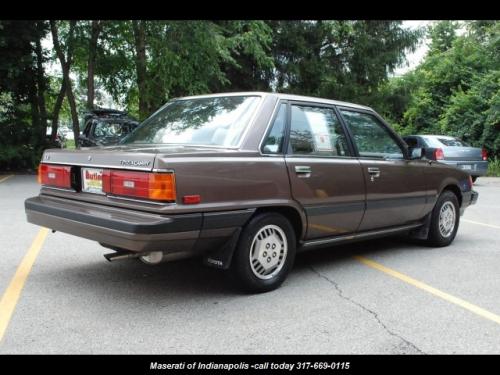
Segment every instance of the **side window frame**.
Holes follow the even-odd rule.
[[[290,106],[287,100],[280,100],[276,104],[265,132],[260,142],[259,147],[259,151],[262,156],[277,156],[284,155],[286,150],[288,146],[289,124],[290,116]],[[265,152],[264,150],[265,142],[269,136],[273,128],[275,121],[279,114],[281,107],[284,103],[285,107],[285,122],[283,132],[283,141],[282,148],[280,152],[273,153]]]
[[[391,127],[387,124],[383,118],[374,111],[344,106],[336,106],[337,111],[344,126],[348,133],[352,143],[357,158],[369,160],[409,160],[408,148],[403,139],[398,136]],[[346,121],[341,112],[342,110],[370,115],[374,117],[380,123],[382,127],[395,142],[401,150],[403,155],[403,159],[398,159],[378,158],[366,156],[360,156],[358,148],[353,135]]]
[[[350,158],[348,159],[357,158],[356,153],[352,142],[350,133],[347,130],[342,118],[340,117],[335,105],[331,104],[317,102],[303,101],[288,101],[288,108],[286,132],[286,157],[309,158],[324,158],[328,159],[337,158],[343,159]],[[349,155],[332,155],[328,156],[324,155],[300,154],[294,154],[291,148],[290,141],[291,119],[291,109],[292,105],[301,106],[312,107],[316,107],[330,109],[336,117],[343,132],[346,140]]]

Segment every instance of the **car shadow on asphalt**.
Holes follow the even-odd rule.
[[[171,297],[177,299],[181,296],[188,298],[207,296],[221,297],[240,296],[245,295],[238,288],[226,272],[204,266],[200,259],[193,259],[164,263],[154,266],[146,265],[136,259],[122,260],[109,263],[102,258],[101,262],[97,261],[84,264],[80,263],[70,265],[66,262],[57,266],[57,270],[49,269],[42,271],[44,278],[51,279],[56,270],[59,280],[63,280],[65,287],[84,288],[92,288],[98,292],[101,288],[103,293],[123,297],[128,295],[132,298],[138,295],[160,298],[167,298]],[[421,249],[413,244],[397,238],[385,238],[381,239],[323,248],[297,254],[295,265],[291,272],[291,276],[312,267],[319,266],[329,268],[334,272],[336,267],[342,267],[348,259],[355,255],[363,255],[367,257],[381,253],[388,253]]]

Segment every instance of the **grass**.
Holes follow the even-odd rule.
[[[73,140],[66,140],[65,145],[67,149],[75,149],[75,141]]]
[[[488,167],[487,176],[500,177],[500,159],[495,157],[495,158],[490,160],[488,164]]]

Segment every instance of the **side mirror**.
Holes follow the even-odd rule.
[[[421,159],[425,156],[425,149],[423,148],[409,148],[410,160],[414,160]]]

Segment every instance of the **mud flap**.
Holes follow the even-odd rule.
[[[425,218],[422,226],[410,231],[409,236],[411,239],[422,240],[427,240],[428,238],[430,227],[431,222],[432,210]]]
[[[203,258],[203,263],[208,266],[225,270],[229,268],[230,266],[233,255],[242,229],[238,228],[233,234],[229,240],[221,247],[215,250],[208,252]]]

